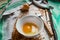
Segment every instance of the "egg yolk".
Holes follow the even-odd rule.
[[[38,28],[36,24],[32,23],[27,23],[23,24],[23,32],[27,34],[31,33],[35,33],[35,32]]]

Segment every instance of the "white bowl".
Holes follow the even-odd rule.
[[[26,37],[33,37],[39,34],[44,26],[42,19],[38,17],[34,16],[25,16],[17,20],[16,27],[16,28],[18,32]],[[28,35],[23,32],[22,29],[23,26],[22,25],[27,22],[30,22],[36,24],[39,28],[38,32],[32,35]]]

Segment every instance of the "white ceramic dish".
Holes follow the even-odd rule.
[[[38,18],[40,17],[32,16],[25,16],[17,20],[16,27],[19,33],[27,37],[33,37],[37,35],[41,32],[42,27],[44,27],[44,25],[42,19]],[[30,22],[36,24],[37,24],[37,25],[39,28],[38,32],[36,34],[30,35],[24,34],[22,30],[22,25],[27,22]]]

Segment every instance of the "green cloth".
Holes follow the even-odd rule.
[[[21,1],[18,1],[14,3],[11,5],[9,5],[7,9],[6,10],[6,11],[17,7],[18,6],[22,5],[23,4],[27,2],[24,0]]]
[[[2,20],[0,20],[0,40],[2,40],[2,24],[3,26]]]
[[[54,1],[48,1],[49,5],[53,6],[55,8],[53,10],[49,10],[52,12],[52,16],[54,25],[54,27],[56,31],[58,36],[58,40],[60,40],[60,28],[59,30],[60,26],[60,3],[58,2],[54,2],[56,1],[52,2]],[[16,8],[16,7],[21,5],[25,3],[27,1],[23,0],[21,1],[19,1],[14,3],[10,5],[9,6],[6,10],[6,11],[12,9],[12,8]],[[4,18],[0,19],[0,40],[2,40],[3,34],[2,28],[3,26]]]
[[[60,40],[60,2],[56,1],[57,0],[53,1],[50,0],[48,1],[49,5],[50,5],[55,8],[52,10],[50,10],[52,14],[52,16],[54,27],[57,33],[58,39],[59,40]]]
[[[6,0],[6,1],[4,1],[3,3],[2,2],[0,2],[1,5],[0,6],[0,10],[5,7],[11,0]],[[1,3],[2,3],[2,4]]]

